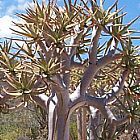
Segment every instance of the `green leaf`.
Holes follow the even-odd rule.
[[[108,42],[107,41],[107,46],[106,46],[104,54],[106,55],[108,50],[109,50],[110,47],[113,40],[113,38],[110,38]]]
[[[140,18],[140,16],[137,17],[130,22],[121,30],[120,31],[119,33],[122,35],[122,34],[126,33],[126,32],[131,25],[137,20]]]
[[[3,92],[9,95],[14,96],[21,96],[22,94],[23,93],[17,92],[13,92],[9,91],[11,92],[6,91],[3,87],[3,90],[2,88]]]
[[[118,0],[116,0],[114,4],[110,7],[107,9],[107,13],[110,13],[111,11],[111,9],[112,11],[114,7],[118,4]]]

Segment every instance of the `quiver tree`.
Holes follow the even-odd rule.
[[[78,137],[83,140],[88,138],[91,140],[101,137],[108,139],[113,139],[117,127],[125,123],[130,119],[140,116],[130,107],[140,98],[132,98],[138,94],[139,86],[137,75],[139,64],[139,57],[138,46],[133,46],[133,39],[140,39],[132,34],[136,32],[129,27],[140,17],[135,18],[127,24],[123,24],[123,19],[126,13],[122,13],[122,9],[118,9],[118,0],[110,7],[106,10],[103,6],[105,1],[96,2],[91,0],[87,1],[82,0],[78,1],[64,0],[63,7],[58,6],[55,1],[49,1],[48,3],[42,2],[41,7],[38,2],[34,0],[34,8],[29,8],[26,10],[26,14],[17,14],[24,21],[21,23],[13,23],[20,29],[18,30],[11,29],[18,35],[23,37],[14,40],[25,42],[21,46],[16,41],[15,45],[6,41],[0,45],[0,65],[1,87],[0,99],[1,109],[12,108],[7,105],[7,101],[19,98],[20,102],[15,108],[22,106],[28,106],[29,101],[39,105],[48,112],[48,140],[68,140],[70,135],[69,136],[70,117],[75,111],[81,124],[78,123]],[[104,120],[109,124],[103,130],[102,135],[97,135],[99,134],[95,128],[97,128],[99,124],[96,120],[100,121]],[[112,111],[113,107],[118,105],[121,112],[125,112],[125,116],[121,119],[118,119],[117,115],[114,115]],[[89,123],[89,133],[86,132],[86,130]],[[99,118],[99,114],[101,114],[102,118],[101,120]],[[125,98],[129,96],[130,98]]]

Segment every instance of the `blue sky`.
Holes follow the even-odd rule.
[[[16,13],[20,10],[25,10],[23,9],[27,8],[28,4],[31,4],[32,6],[32,0],[0,0],[0,38],[7,36],[10,37],[13,35],[11,34],[12,32],[8,29],[13,26],[12,25],[11,21],[15,21],[15,22],[19,21],[19,19],[13,15]],[[139,15],[140,15],[140,0],[119,0],[119,6],[120,8],[125,6],[125,7],[124,11],[128,13],[125,19],[125,22],[127,22]],[[132,26],[138,30],[140,30],[140,20],[139,20]],[[115,1],[113,0],[106,0],[107,5],[111,4]],[[59,2],[57,3],[61,4],[63,0],[58,0]],[[42,0],[38,0],[40,1]]]

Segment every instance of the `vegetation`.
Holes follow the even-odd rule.
[[[37,126],[37,123],[34,119],[29,118],[32,116],[30,112],[26,110],[20,110],[19,112],[19,110],[15,112],[11,112],[6,114],[1,114],[0,119],[1,117],[0,128],[0,139],[3,140],[15,140],[22,136],[27,136],[31,138],[34,135],[31,132],[31,128]],[[36,122],[36,123],[33,124],[34,120]],[[28,116],[27,114],[28,112]]]
[[[43,2],[41,6],[36,0],[33,0],[34,4],[34,8],[28,8],[25,14],[18,14],[18,17],[22,19],[23,23],[14,23],[20,30],[10,29],[22,38],[8,40],[0,45],[0,82],[1,86],[0,97],[0,103],[1,111],[4,112],[23,107],[29,108],[35,105],[34,109],[41,118],[40,124],[43,128],[47,128],[48,131],[44,131],[45,135],[41,133],[47,140],[66,140],[73,139],[84,140],[88,139],[93,140],[114,140],[126,130],[136,132],[140,117],[140,110],[139,106],[140,102],[140,76],[140,54],[140,45],[134,45],[133,40],[140,39],[140,36],[134,36],[137,31],[131,29],[131,25],[140,18],[137,17],[125,25],[123,19],[127,13],[122,13],[122,9],[118,9],[118,0],[108,8],[104,8],[105,1],[85,0],[64,1],[64,7],[58,6],[56,1],[52,0],[47,3]],[[17,41],[22,41],[24,45],[19,45]],[[17,40],[14,46],[12,40]],[[38,113],[37,106],[41,107]],[[75,132],[75,134],[70,134]]]

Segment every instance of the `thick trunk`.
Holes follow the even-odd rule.
[[[64,94],[63,96],[63,100],[60,100],[59,98],[59,102],[60,101],[57,107],[57,140],[69,140],[69,116],[70,118],[68,105],[69,101],[69,97],[67,95],[69,94]]]
[[[68,115],[64,113],[62,113],[62,114],[58,116],[57,123],[57,140],[69,140],[69,118],[67,118]]]
[[[58,80],[58,82],[56,83],[60,84],[56,86],[56,85],[53,86],[54,90],[57,94],[57,97],[58,101],[56,107],[57,120],[56,123],[56,139],[54,140],[69,140],[69,115],[70,117],[69,112],[69,101],[70,101],[68,89],[67,91],[63,86],[63,80],[61,84],[61,81],[59,81],[61,79],[55,79]],[[60,78],[59,76],[58,78]]]

